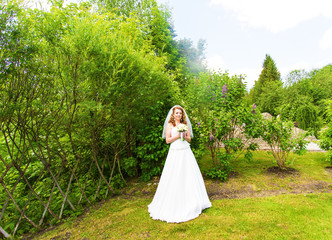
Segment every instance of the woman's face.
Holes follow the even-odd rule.
[[[174,117],[176,121],[177,120],[180,121],[182,117],[182,111],[179,109],[175,109],[174,113]]]

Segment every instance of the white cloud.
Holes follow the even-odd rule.
[[[304,69],[307,71],[310,71],[314,69],[321,68],[329,64],[331,64],[331,61],[327,60],[323,60],[318,62],[313,63],[309,63],[305,61],[301,61],[294,64],[287,68],[284,68],[282,69],[284,73],[288,73],[291,71],[295,70],[299,70]],[[286,71],[287,69],[287,72]]]
[[[294,70],[295,70],[309,69],[311,67],[309,63],[305,61],[299,61],[292,65],[285,67],[280,68],[280,72],[282,76],[285,76],[290,72]]]
[[[211,57],[206,60],[206,62],[208,69],[218,71],[219,69],[223,70],[227,70],[226,69],[225,63],[221,56],[216,55],[216,56]]]
[[[328,18],[332,17],[332,0],[277,0],[224,0],[211,0],[209,5],[220,5],[226,9],[234,12],[238,20],[249,27],[261,27],[266,28],[273,33],[277,33],[294,27],[300,23],[314,18],[320,16]]]
[[[331,28],[327,30],[324,34],[321,40],[320,45],[321,48],[324,49],[332,48],[332,28]]]

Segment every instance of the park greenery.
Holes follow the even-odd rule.
[[[290,154],[291,158],[296,157],[294,163],[297,167],[298,172],[288,176],[277,173],[268,174],[262,169],[270,167],[274,157],[266,151],[255,151],[251,165],[245,161],[243,155],[232,162],[233,169],[238,172],[239,176],[233,176],[226,182],[221,183],[210,179],[205,180],[206,187],[212,201],[212,207],[203,211],[202,215],[194,220],[178,224],[152,220],[146,210],[155,192],[157,180],[152,180],[147,183],[134,181],[128,183],[128,187],[124,188],[121,195],[107,200],[103,203],[92,207],[78,218],[69,218],[62,224],[37,234],[32,234],[33,239],[57,239],[66,238],[81,239],[85,237],[91,239],[140,239],[144,238],[155,239],[241,239],[245,238],[252,239],[328,239],[332,231],[331,223],[332,217],[331,200],[331,193],[324,193],[330,184],[327,178],[328,173],[324,168],[325,164],[324,160],[325,154],[320,152],[311,152],[301,156]],[[212,164],[208,151],[199,162],[200,168],[204,171],[210,168]],[[309,185],[315,185],[316,190],[306,189]],[[294,191],[298,194],[289,194]]]
[[[250,102],[255,103],[261,112],[268,112],[274,116],[280,116],[282,120],[288,120],[292,121],[300,128],[308,131],[317,136],[322,128],[331,121],[327,114],[328,101],[332,99],[332,64],[328,65],[320,69],[315,69],[309,72],[302,70],[294,70],[289,73],[284,81],[281,81],[280,74],[273,59],[267,54],[263,64],[262,71],[254,86],[250,91],[248,98]]]
[[[186,95],[187,99],[186,103],[187,109],[190,109],[192,118],[196,124],[194,125],[195,132],[198,136],[196,141],[199,141],[198,148],[202,153],[207,148],[209,148],[214,167],[207,172],[207,176],[225,181],[231,169],[230,162],[238,157],[242,152],[246,152],[246,159],[251,159],[253,150],[257,149],[257,144],[251,141],[252,138],[256,138],[260,136],[261,115],[256,113],[253,109],[253,106],[249,105],[245,99],[245,94],[246,90],[245,85],[242,81],[243,76],[231,76],[226,72],[217,72],[213,73],[203,73],[194,81],[188,86]],[[199,157],[199,152],[195,154]]]
[[[330,165],[332,162],[332,65],[310,71],[293,70],[283,82],[276,64],[269,54],[264,60],[262,73],[252,89],[248,92],[244,75],[231,75],[226,71],[209,71],[204,63],[206,42],[202,39],[196,45],[189,39],[177,39],[171,20],[171,12],[164,6],[158,5],[155,0],[94,0],[66,5],[60,0],[52,0],[50,10],[28,8],[23,0],[9,0],[0,4],[0,205],[0,229],[2,234],[20,235],[34,228],[39,229],[48,224],[56,224],[65,217],[79,215],[85,207],[108,197],[117,195],[132,178],[147,181],[161,174],[168,148],[161,136],[163,121],[169,109],[177,103],[185,107],[194,128],[194,137],[191,144],[196,157],[200,159],[209,151],[212,164],[202,172],[208,177],[226,181],[232,169],[232,163],[240,158],[248,164],[253,160],[253,152],[258,146],[253,140],[261,137],[272,146],[277,146],[278,155],[273,154],[279,169],[287,168],[289,152],[303,153],[306,143],[303,136],[294,139],[291,133],[294,124],[321,139],[321,147],[329,152]],[[262,118],[261,112],[268,112],[274,116],[272,120]]]
[[[332,121],[330,121],[326,127],[321,131],[320,136],[320,144],[321,148],[328,151],[328,155],[327,159],[332,167]],[[326,116],[327,118],[332,119],[332,100],[328,100],[330,101],[327,101],[328,107],[327,105]]]

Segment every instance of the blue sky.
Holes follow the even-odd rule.
[[[190,38],[196,44],[199,39],[205,39],[207,43],[206,55],[208,68],[227,71],[231,74],[245,74],[248,89],[250,89],[258,78],[261,71],[265,55],[269,54],[274,60],[284,79],[291,70],[300,69],[310,70],[320,68],[328,64],[332,64],[332,0],[326,0],[208,0],[157,0],[162,4],[166,4],[171,9],[174,28],[179,38]]]

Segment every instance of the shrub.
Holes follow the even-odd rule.
[[[267,142],[273,155],[278,167],[282,169],[286,167],[287,162],[289,153],[292,151],[297,154],[304,154],[306,150],[305,150],[308,143],[305,139],[306,134],[300,134],[297,136],[293,136],[293,123],[290,121],[283,121],[279,118],[272,117],[274,118],[264,120],[262,127],[263,131],[262,136],[263,140]]]
[[[193,79],[187,90],[186,106],[190,114],[197,138],[195,143],[196,151],[200,153],[207,148],[209,149],[213,163],[213,168],[205,174],[213,178],[218,178],[224,181],[227,177],[229,172],[229,161],[233,160],[239,157],[241,153],[245,153],[245,158],[249,160],[252,156],[251,152],[257,148],[257,144],[253,143],[252,138],[260,137],[260,122],[262,117],[257,110],[255,105],[250,105],[245,101],[246,87],[242,76],[231,76],[227,73],[219,72],[201,74],[198,78]]]
[[[319,143],[321,148],[327,151],[328,151],[327,159],[332,167],[332,120],[329,120],[331,121],[327,123],[327,128],[320,132],[319,137],[320,137],[320,141]],[[326,111],[327,119],[332,119],[332,99],[328,101],[327,102],[328,106]]]
[[[205,172],[206,176],[211,178],[214,179],[218,179],[224,182],[225,181],[227,180],[228,176],[231,171],[231,167],[229,161],[232,157],[233,156],[226,153],[222,153],[218,152],[217,155],[217,163],[210,169]]]

